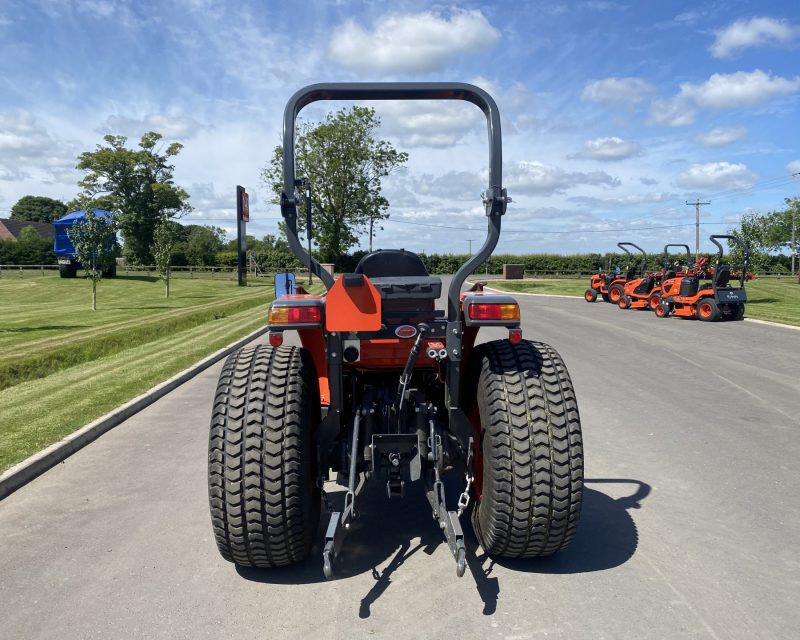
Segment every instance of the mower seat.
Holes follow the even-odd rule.
[[[378,250],[364,256],[356,266],[355,273],[366,275],[381,295],[383,315],[388,324],[425,322],[433,320],[435,316],[435,300],[441,296],[441,279],[429,275],[422,260],[415,253],[401,250]]]
[[[716,271],[714,279],[717,287],[725,287],[729,284],[731,274],[730,267],[726,265],[721,265]]]

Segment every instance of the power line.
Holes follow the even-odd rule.
[[[609,233],[614,232],[658,230],[687,227],[695,226],[695,223],[641,227],[621,227],[606,229],[586,229],[552,230],[510,229],[506,228],[502,229],[504,233],[538,234],[562,234]],[[389,218],[386,222],[392,222],[438,229],[450,230],[469,231],[471,232],[483,230],[470,227],[439,225],[402,220]],[[733,223],[725,222],[702,222],[701,226],[712,225],[728,225]]]

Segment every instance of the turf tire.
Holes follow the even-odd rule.
[[[480,345],[473,354],[473,391],[480,423],[480,443],[482,458],[481,494],[477,498],[472,514],[472,522],[479,543],[492,556],[527,558],[550,555],[567,547],[574,537],[580,516],[583,478],[583,453],[579,413],[570,377],[561,358],[550,346],[540,342],[523,341],[515,345],[504,339]]]
[[[619,299],[618,304],[619,308],[625,310],[630,308],[631,306],[631,298],[625,295],[624,295]]]
[[[713,298],[702,298],[697,303],[696,316],[700,321],[710,322],[718,320],[721,314],[720,310],[716,302]]]
[[[586,302],[596,302],[598,293],[597,290],[593,288],[590,288],[585,291],[584,297]]]
[[[670,313],[670,309],[665,303],[661,302],[654,310],[656,317],[663,318],[668,317]]]
[[[215,397],[210,428],[208,481],[212,527],[219,551],[224,558],[240,566],[265,568],[292,564],[304,560],[310,551],[320,515],[320,495],[315,485],[313,431],[318,423],[319,405],[318,385],[313,363],[308,353],[299,347],[258,345],[241,349],[228,357],[220,375]]]
[[[612,285],[609,289],[609,298],[610,302],[614,304],[618,304],[620,298],[625,295],[624,292],[624,288],[620,285]]]
[[[661,297],[660,293],[654,293],[649,296],[648,301],[648,310],[654,311],[661,301]]]

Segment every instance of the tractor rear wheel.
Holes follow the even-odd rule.
[[[661,302],[661,297],[660,293],[656,292],[651,294],[648,299],[648,307],[651,311],[655,311],[656,307],[658,307]]]
[[[716,301],[712,298],[703,298],[697,302],[696,316],[699,320],[708,322],[717,320],[720,316],[720,311]]]
[[[597,290],[593,288],[590,288],[585,291],[584,297],[587,302],[595,302],[598,294]]]
[[[736,306],[730,320],[739,321],[744,319],[745,311],[745,304],[741,303]]]
[[[567,547],[575,535],[580,515],[583,478],[583,453],[579,412],[570,378],[562,359],[550,346],[540,342],[523,341],[515,345],[505,340],[479,345],[473,354],[471,382],[477,409],[471,414],[480,420],[479,457],[476,466],[476,503],[472,515],[473,526],[480,544],[489,554],[504,557],[526,558],[549,555]]]
[[[618,285],[612,285],[609,289],[609,298],[610,302],[617,305],[621,297],[624,296],[624,289],[621,285],[617,284]]]
[[[283,566],[302,561],[310,551],[320,515],[320,495],[315,482],[313,431],[318,423],[320,405],[317,379],[311,358],[304,349],[285,346],[276,348],[259,345],[241,349],[229,356],[220,375],[215,397],[210,428],[208,481],[212,527],[220,553],[226,559],[240,566],[253,567]]]

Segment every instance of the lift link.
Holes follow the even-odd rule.
[[[429,446],[433,462],[434,482],[426,489],[426,494],[433,510],[433,516],[443,531],[450,550],[456,562],[456,572],[458,577],[462,577],[466,569],[466,550],[463,531],[460,524],[458,512],[447,510],[445,498],[444,486],[441,480],[441,472],[444,465],[441,436],[437,433],[434,420],[430,420],[430,439]]]
[[[363,408],[355,412],[352,432],[348,484],[348,490],[345,496],[343,512],[332,511],[329,523],[325,536],[325,542],[323,550],[323,571],[326,579],[331,579],[333,575],[333,564],[340,551],[347,531],[354,520],[358,518],[358,512],[355,508],[355,499],[361,492],[365,484],[363,476],[356,486],[356,477],[362,475],[357,473],[357,467],[360,425],[362,417],[366,412]],[[326,499],[326,506],[331,509],[330,501]]]
[[[465,475],[466,485],[464,490],[460,496],[458,502],[458,516],[460,517],[469,505],[470,499],[470,491],[471,485],[474,480],[473,467],[472,469],[473,447],[474,442],[472,437],[470,438],[468,452],[465,467]]]

